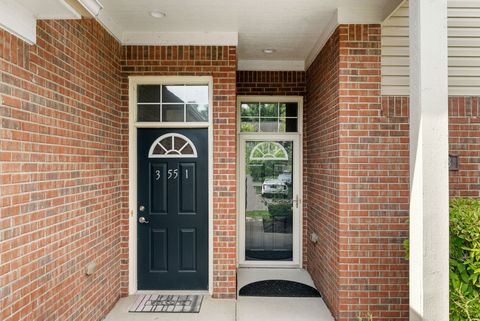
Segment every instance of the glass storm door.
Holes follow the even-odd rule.
[[[300,190],[299,142],[298,136],[278,134],[274,135],[242,135],[240,141],[241,147],[240,194],[240,236],[241,240],[240,255],[240,264],[262,266],[299,265],[300,206],[299,202]]]

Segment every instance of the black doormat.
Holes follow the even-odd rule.
[[[239,292],[239,296],[248,296],[271,297],[321,297],[320,293],[314,288],[308,285],[297,282],[292,281],[280,280],[265,280],[248,284],[241,288]]]
[[[199,313],[203,299],[203,295],[140,295],[135,303],[130,306],[129,312],[165,313]]]
[[[286,250],[266,251],[262,251],[246,250],[246,259],[249,260],[273,260],[277,261],[279,260],[283,260],[287,261],[292,260],[293,256],[293,252],[290,250],[291,251]]]

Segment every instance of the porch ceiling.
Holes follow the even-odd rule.
[[[271,70],[302,69],[311,62],[330,35],[339,23],[381,23],[403,0],[243,0],[239,1],[225,0],[101,0],[104,7],[97,18],[124,44],[162,44],[185,45],[238,45],[239,69],[267,69]],[[153,18],[149,13],[153,11],[160,11],[167,15],[162,18]],[[262,53],[265,48],[272,48],[276,51],[271,54]]]

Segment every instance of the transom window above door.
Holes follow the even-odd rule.
[[[298,132],[298,126],[299,110],[297,102],[240,102],[240,132],[281,132],[285,133],[290,132]]]
[[[209,90],[208,85],[160,85],[146,84],[137,86],[137,122],[208,122],[209,106]]]

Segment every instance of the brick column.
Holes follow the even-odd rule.
[[[399,119],[382,105],[381,92],[381,25],[341,25],[340,29],[339,96],[339,188],[340,192],[339,203],[339,320],[352,320],[359,316],[373,315],[376,320],[406,320],[408,309],[407,301],[408,295],[408,266],[403,253],[402,242],[407,235],[408,199],[408,125],[404,119]]]

